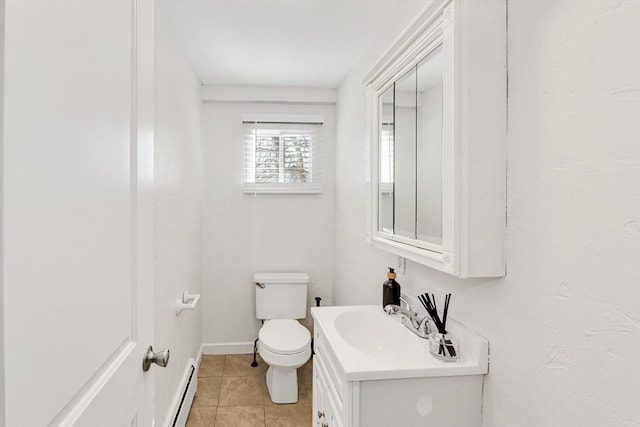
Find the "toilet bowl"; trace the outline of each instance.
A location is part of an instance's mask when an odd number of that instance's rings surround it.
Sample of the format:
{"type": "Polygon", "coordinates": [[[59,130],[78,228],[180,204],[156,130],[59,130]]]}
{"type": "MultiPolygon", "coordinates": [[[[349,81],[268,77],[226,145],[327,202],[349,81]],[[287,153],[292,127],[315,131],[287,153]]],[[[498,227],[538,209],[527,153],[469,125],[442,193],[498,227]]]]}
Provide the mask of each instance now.
{"type": "Polygon", "coordinates": [[[295,403],[298,399],[297,376],[297,369],[306,363],[311,355],[310,341],[311,337],[309,331],[295,320],[283,319],[267,320],[259,332],[259,341],[258,346],[261,357],[269,366],[266,375],[266,382],[271,400],[275,403],[295,403]]]}
{"type": "Polygon", "coordinates": [[[306,318],[307,304],[307,286],[309,279],[308,275],[304,273],[256,273],[253,278],[256,285],[256,317],[262,320],[263,324],[258,335],[258,350],[262,358],[269,366],[266,376],[266,382],[271,400],[275,403],[294,403],[298,401],[297,369],[306,363],[311,355],[311,333],[295,319],[306,318]]]}

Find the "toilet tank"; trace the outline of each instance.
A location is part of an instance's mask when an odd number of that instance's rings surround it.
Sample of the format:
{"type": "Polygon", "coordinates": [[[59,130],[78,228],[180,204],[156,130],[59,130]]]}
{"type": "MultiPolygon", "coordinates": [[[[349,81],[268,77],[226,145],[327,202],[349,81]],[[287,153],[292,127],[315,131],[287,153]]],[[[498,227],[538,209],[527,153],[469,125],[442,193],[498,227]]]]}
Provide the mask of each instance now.
{"type": "Polygon", "coordinates": [[[307,288],[309,280],[309,276],[305,273],[255,273],[253,279],[256,284],[255,288],[256,298],[256,317],[259,319],[301,319],[306,317],[307,305],[307,288]]]}

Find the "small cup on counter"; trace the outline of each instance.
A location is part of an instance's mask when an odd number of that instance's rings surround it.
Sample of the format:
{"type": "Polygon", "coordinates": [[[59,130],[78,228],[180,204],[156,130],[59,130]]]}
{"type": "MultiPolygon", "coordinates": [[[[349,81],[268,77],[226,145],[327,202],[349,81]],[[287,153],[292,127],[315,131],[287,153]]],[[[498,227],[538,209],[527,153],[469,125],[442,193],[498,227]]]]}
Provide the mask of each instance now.
{"type": "Polygon", "coordinates": [[[459,353],[460,343],[458,338],[448,333],[432,332],[429,336],[429,348],[432,355],[437,358],[444,361],[457,361],[459,357],[459,353]]]}

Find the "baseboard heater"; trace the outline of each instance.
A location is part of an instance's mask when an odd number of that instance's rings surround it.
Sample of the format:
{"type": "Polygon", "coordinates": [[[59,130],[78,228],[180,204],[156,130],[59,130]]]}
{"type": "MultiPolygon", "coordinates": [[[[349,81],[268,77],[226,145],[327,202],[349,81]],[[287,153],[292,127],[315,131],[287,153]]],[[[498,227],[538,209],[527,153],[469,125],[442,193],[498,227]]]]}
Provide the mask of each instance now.
{"type": "Polygon", "coordinates": [[[173,419],[172,427],[185,427],[189,413],[197,388],[197,378],[195,366],[195,360],[191,359],[190,361],[190,365],[187,370],[185,376],[186,379],[184,388],[173,419]]]}

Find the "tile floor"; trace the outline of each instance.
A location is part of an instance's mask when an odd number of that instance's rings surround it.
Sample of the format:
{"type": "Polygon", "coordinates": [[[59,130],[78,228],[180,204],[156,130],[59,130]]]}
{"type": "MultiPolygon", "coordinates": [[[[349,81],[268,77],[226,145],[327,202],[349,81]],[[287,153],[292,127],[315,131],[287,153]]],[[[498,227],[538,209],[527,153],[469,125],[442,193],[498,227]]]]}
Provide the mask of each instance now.
{"type": "Polygon", "coordinates": [[[296,404],[276,405],[270,399],[265,380],[267,365],[258,357],[259,366],[254,368],[250,366],[253,357],[251,353],[246,355],[207,355],[203,356],[198,375],[198,390],[187,421],[187,427],[255,427],[310,427],[312,422],[312,363],[311,359],[302,367],[298,369],[298,378],[299,400],[296,404]]]}

